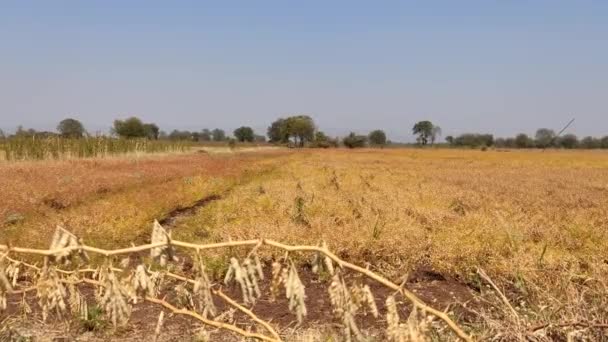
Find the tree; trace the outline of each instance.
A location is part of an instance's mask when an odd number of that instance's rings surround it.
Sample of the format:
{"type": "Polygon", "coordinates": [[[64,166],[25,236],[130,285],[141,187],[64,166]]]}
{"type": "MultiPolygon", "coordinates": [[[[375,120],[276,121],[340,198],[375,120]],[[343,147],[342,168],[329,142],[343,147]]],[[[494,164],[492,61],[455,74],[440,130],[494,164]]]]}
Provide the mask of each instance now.
{"type": "Polygon", "coordinates": [[[186,130],[185,131],[173,130],[169,135],[169,139],[172,140],[192,140],[193,137],[191,132],[190,132],[186,130]]]}
{"type": "Polygon", "coordinates": [[[311,147],[320,148],[324,148],[337,147],[338,145],[338,141],[327,136],[324,132],[320,131],[316,131],[314,141],[312,142],[311,147]]]}
{"type": "Polygon", "coordinates": [[[243,126],[234,130],[234,135],[236,139],[240,142],[253,142],[255,138],[255,135],[253,130],[251,127],[243,126]]]}
{"type": "Polygon", "coordinates": [[[529,138],[527,134],[521,133],[516,136],[514,143],[516,148],[526,148],[533,147],[533,143],[532,139],[529,138]]]}
{"type": "Polygon", "coordinates": [[[472,134],[463,134],[453,139],[453,144],[456,146],[482,147],[491,147],[494,143],[494,138],[492,134],[472,134]]]}
{"type": "Polygon", "coordinates": [[[148,139],[153,140],[158,140],[160,131],[159,127],[156,124],[152,123],[147,123],[149,124],[144,124],[145,135],[148,139]]]}
{"type": "Polygon", "coordinates": [[[600,141],[601,148],[608,149],[608,136],[605,136],[601,138],[600,141]]]}
{"type": "Polygon", "coordinates": [[[441,127],[434,125],[431,130],[431,135],[430,137],[431,141],[431,145],[433,145],[438,137],[441,136],[442,132],[441,127]]]}
{"type": "Polygon", "coordinates": [[[382,130],[375,130],[371,132],[370,132],[368,136],[368,137],[370,144],[375,145],[382,146],[386,145],[387,141],[386,133],[382,130]]]}
{"type": "Polygon", "coordinates": [[[266,136],[262,135],[256,135],[258,134],[254,135],[254,141],[258,143],[265,143],[266,141],[266,136]]]}
{"type": "Polygon", "coordinates": [[[80,121],[70,118],[68,118],[63,120],[59,123],[57,127],[57,131],[64,137],[69,138],[82,138],[85,133],[84,127],[80,121]]]}
{"type": "Polygon", "coordinates": [[[224,131],[224,130],[217,128],[211,132],[212,134],[213,141],[222,141],[226,140],[226,135],[224,131]]]}
{"type": "Polygon", "coordinates": [[[454,141],[454,137],[450,135],[451,136],[446,136],[445,138],[446,142],[447,142],[451,145],[452,145],[454,141]]]}
{"type": "Polygon", "coordinates": [[[268,127],[267,134],[270,142],[275,143],[286,143],[289,139],[289,135],[287,129],[286,119],[281,118],[276,120],[268,127]]]}
{"type": "Polygon", "coordinates": [[[343,145],[349,148],[361,148],[366,146],[367,141],[367,137],[362,135],[357,135],[353,132],[351,132],[348,136],[343,138],[343,145]]]}
{"type": "Polygon", "coordinates": [[[311,117],[304,115],[294,116],[288,118],[286,123],[289,136],[293,136],[295,141],[296,146],[303,147],[306,142],[313,140],[316,128],[314,122],[311,117]]]}
{"type": "Polygon", "coordinates": [[[135,117],[131,117],[124,120],[114,120],[113,132],[119,136],[125,138],[131,138],[146,137],[146,130],[143,123],[139,118],[135,117]]]}
{"type": "Polygon", "coordinates": [[[6,139],[6,136],[3,130],[1,128],[0,131],[0,140],[2,140],[6,139]]]}
{"type": "Polygon", "coordinates": [[[418,136],[417,140],[419,144],[424,145],[423,146],[427,144],[429,139],[432,135],[433,133],[433,129],[434,125],[429,121],[420,121],[414,125],[412,130],[414,135],[418,135],[418,136]]]}
{"type": "Polygon", "coordinates": [[[212,137],[211,132],[209,129],[203,129],[200,134],[199,136],[199,140],[202,141],[211,141],[212,137]]]}
{"type": "Polygon", "coordinates": [[[572,134],[566,134],[558,139],[558,145],[562,147],[568,149],[572,149],[578,147],[578,139],[576,135],[572,134]]]}
{"type": "Polygon", "coordinates": [[[556,135],[554,131],[550,129],[545,128],[541,128],[536,131],[535,138],[535,143],[537,147],[541,148],[545,148],[549,147],[553,145],[556,138],[556,135]]]}
{"type": "Polygon", "coordinates": [[[312,118],[306,115],[300,115],[298,116],[293,116],[286,118],[280,118],[272,123],[267,132],[270,142],[277,143],[288,143],[292,137],[296,146],[303,146],[307,142],[313,141],[316,127],[312,118]]]}
{"type": "Polygon", "coordinates": [[[591,136],[587,136],[580,141],[580,145],[582,148],[589,149],[594,149],[601,148],[601,140],[593,137],[591,136]]]}

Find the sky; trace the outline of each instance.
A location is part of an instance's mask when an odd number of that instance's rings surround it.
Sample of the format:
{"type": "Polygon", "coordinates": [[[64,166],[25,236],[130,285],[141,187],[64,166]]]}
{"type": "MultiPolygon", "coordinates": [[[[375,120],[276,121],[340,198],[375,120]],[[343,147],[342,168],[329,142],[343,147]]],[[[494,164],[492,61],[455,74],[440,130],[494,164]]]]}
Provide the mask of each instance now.
{"type": "Polygon", "coordinates": [[[419,120],[429,120],[442,127],[444,136],[477,131],[506,137],[521,132],[532,134],[540,126],[558,130],[572,118],[577,119],[568,132],[580,135],[608,136],[608,1],[513,1],[388,1],[328,0],[288,1],[153,1],[60,1],[0,0],[0,128],[10,132],[18,126],[52,130],[62,118],[73,117],[82,121],[90,132],[107,131],[115,119],[137,116],[168,131],[175,128],[194,130],[219,127],[229,131],[246,124],[261,134],[275,118],[296,114],[312,115],[319,128],[332,135],[383,129],[393,141],[412,141],[411,127],[419,120]]]}

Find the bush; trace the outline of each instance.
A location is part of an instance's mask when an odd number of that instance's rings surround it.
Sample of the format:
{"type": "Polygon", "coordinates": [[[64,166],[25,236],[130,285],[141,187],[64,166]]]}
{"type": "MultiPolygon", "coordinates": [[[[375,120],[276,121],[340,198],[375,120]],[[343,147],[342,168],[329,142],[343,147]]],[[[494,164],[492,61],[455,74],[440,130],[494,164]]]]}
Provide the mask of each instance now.
{"type": "Polygon", "coordinates": [[[353,132],[351,132],[347,137],[343,138],[343,145],[349,148],[361,148],[366,146],[367,144],[367,137],[362,135],[357,135],[353,132]]]}

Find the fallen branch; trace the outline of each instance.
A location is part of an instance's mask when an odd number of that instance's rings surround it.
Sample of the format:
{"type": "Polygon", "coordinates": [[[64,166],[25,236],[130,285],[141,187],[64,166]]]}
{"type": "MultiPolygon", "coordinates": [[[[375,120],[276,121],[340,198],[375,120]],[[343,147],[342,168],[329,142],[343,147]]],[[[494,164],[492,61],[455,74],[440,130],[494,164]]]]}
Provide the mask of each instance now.
{"type": "Polygon", "coordinates": [[[214,290],[213,293],[218,296],[224,300],[228,303],[247,315],[256,322],[263,326],[265,329],[273,335],[273,337],[280,341],[282,341],[279,335],[273,327],[265,321],[259,318],[250,310],[242,306],[232,299],[224,294],[221,290],[214,290]]]}

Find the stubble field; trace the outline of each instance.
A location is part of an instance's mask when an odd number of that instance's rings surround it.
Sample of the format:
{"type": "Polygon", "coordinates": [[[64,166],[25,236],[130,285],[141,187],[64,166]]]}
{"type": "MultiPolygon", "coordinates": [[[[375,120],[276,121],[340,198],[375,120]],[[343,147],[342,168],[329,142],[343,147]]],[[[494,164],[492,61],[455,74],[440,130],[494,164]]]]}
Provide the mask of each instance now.
{"type": "MultiPolygon", "coordinates": [[[[334,150],[270,151],[214,155],[204,153],[156,157],[0,163],[0,244],[47,249],[56,225],[61,225],[91,246],[112,249],[150,243],[149,231],[155,218],[171,230],[172,239],[203,244],[238,240],[269,239],[292,245],[317,245],[323,242],[341,259],[362,266],[412,291],[430,306],[444,312],[473,339],[519,340],[556,340],[579,339],[602,340],[608,331],[608,154],[602,152],[435,150],[407,149],[362,150],[334,150]]],[[[275,323],[283,339],[342,340],[342,329],[331,329],[333,313],[323,283],[331,283],[331,275],[312,275],[310,257],[295,254],[289,258],[302,270],[300,275],[307,289],[308,319],[294,330],[295,315],[259,303],[251,307],[261,318],[275,323]]],[[[438,319],[414,321],[406,300],[401,299],[401,318],[411,340],[456,338],[438,319]]],[[[140,318],[128,332],[95,332],[89,339],[133,339],[135,332],[152,335],[159,309],[147,319],[140,318]]],[[[220,285],[234,251],[205,252],[207,272],[220,285]]],[[[358,320],[363,331],[377,341],[387,337],[373,330],[388,325],[382,298],[380,317],[370,325],[358,320]]],[[[160,340],[181,340],[194,334],[198,323],[188,323],[188,329],[161,333],[160,340]]],[[[258,254],[266,268],[274,260],[283,258],[284,251],[261,249],[258,254]]],[[[17,325],[14,314],[0,314],[4,330],[17,325]]],[[[82,337],[82,331],[71,324],[64,333],[82,337]]],[[[360,280],[350,276],[344,281],[356,283],[360,280]]],[[[371,287],[382,295],[391,295],[371,287]]]]}

